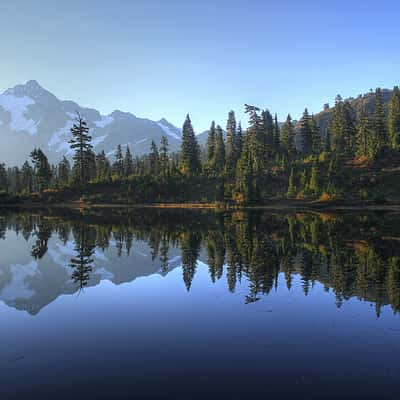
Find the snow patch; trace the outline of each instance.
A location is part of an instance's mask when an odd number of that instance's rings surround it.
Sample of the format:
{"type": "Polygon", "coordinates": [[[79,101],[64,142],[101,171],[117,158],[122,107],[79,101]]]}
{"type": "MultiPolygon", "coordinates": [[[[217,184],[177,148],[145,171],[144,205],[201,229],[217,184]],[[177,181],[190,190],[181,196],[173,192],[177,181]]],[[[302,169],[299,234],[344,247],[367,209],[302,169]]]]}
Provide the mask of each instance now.
{"type": "Polygon", "coordinates": [[[5,111],[10,113],[11,115],[10,129],[17,132],[25,131],[32,135],[37,134],[37,127],[38,123],[31,119],[26,119],[25,115],[28,110],[28,107],[36,103],[32,98],[26,96],[22,97],[17,97],[11,94],[5,94],[0,96],[0,105],[5,111]]]}
{"type": "Polygon", "coordinates": [[[137,145],[145,142],[149,139],[147,138],[143,138],[145,139],[142,139],[138,141],[135,142],[135,145],[137,145]]]}
{"type": "Polygon", "coordinates": [[[99,145],[101,143],[106,139],[108,135],[106,134],[107,135],[103,135],[92,139],[92,143],[93,147],[95,147],[99,145]]]}
{"type": "Polygon", "coordinates": [[[110,124],[114,121],[114,118],[110,115],[108,116],[101,116],[101,120],[98,121],[94,121],[95,126],[99,128],[103,128],[110,124]]]}
{"type": "Polygon", "coordinates": [[[173,139],[181,140],[181,137],[179,136],[174,132],[167,126],[160,122],[157,122],[158,126],[169,136],[175,138],[173,139]]]}
{"type": "Polygon", "coordinates": [[[74,123],[74,121],[68,120],[64,127],[55,132],[54,133],[51,138],[48,144],[50,148],[51,147],[54,147],[57,152],[66,151],[71,148],[70,147],[67,140],[70,135],[70,131],[74,123]]]}
{"type": "Polygon", "coordinates": [[[1,294],[1,298],[6,301],[14,301],[18,299],[29,299],[36,293],[28,287],[27,278],[34,276],[37,272],[38,263],[32,260],[29,264],[23,265],[15,264],[17,265],[11,265],[10,268],[12,276],[12,280],[2,289],[1,294]]]}

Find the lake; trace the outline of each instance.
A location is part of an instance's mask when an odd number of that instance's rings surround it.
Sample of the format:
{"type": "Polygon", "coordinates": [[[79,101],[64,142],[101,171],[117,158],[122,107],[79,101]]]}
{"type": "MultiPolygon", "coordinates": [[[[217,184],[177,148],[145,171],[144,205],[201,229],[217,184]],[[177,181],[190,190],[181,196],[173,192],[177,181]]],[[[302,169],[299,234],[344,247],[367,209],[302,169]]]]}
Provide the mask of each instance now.
{"type": "Polygon", "coordinates": [[[0,219],[0,354],[1,394],[3,399],[117,398],[128,399],[247,399],[252,397],[278,399],[321,399],[332,398],[355,399],[400,399],[400,215],[392,213],[263,212],[259,211],[223,213],[201,210],[112,209],[54,210],[2,211],[0,219]]]}

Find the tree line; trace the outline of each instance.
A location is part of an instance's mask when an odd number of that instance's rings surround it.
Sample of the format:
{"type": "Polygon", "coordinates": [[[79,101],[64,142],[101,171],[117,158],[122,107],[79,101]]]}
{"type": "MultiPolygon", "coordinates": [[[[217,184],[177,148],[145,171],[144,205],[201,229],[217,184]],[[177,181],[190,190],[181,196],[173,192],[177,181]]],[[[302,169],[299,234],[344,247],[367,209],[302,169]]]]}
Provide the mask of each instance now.
{"type": "Polygon", "coordinates": [[[35,192],[41,193],[49,189],[78,188],[83,189],[93,183],[107,183],[130,179],[133,183],[139,177],[149,177],[159,180],[167,185],[169,180],[178,178],[182,181],[200,177],[204,183],[211,180],[215,183],[215,200],[235,203],[241,205],[257,203],[272,197],[306,199],[335,198],[345,194],[346,183],[350,183],[344,172],[349,159],[372,161],[399,154],[400,144],[400,90],[395,86],[386,110],[383,101],[381,88],[375,90],[372,112],[364,107],[360,110],[354,110],[350,101],[337,96],[328,126],[322,131],[318,118],[305,110],[300,120],[296,122],[288,115],[284,123],[280,125],[277,115],[251,105],[245,105],[245,111],[248,116],[248,127],[244,131],[236,119],[235,114],[232,110],[228,116],[225,130],[213,121],[208,132],[207,142],[204,150],[199,144],[189,114],[185,119],[182,130],[181,150],[176,153],[170,153],[167,136],[163,136],[159,144],[152,141],[148,154],[134,157],[128,144],[124,149],[119,144],[111,158],[103,151],[96,154],[93,149],[92,140],[86,121],[78,113],[71,131],[70,147],[72,155],[72,163],[65,155],[57,165],[50,164],[47,157],[41,149],[34,149],[22,167],[6,168],[5,164],[0,164],[0,189],[7,192],[28,195],[35,192]]]}

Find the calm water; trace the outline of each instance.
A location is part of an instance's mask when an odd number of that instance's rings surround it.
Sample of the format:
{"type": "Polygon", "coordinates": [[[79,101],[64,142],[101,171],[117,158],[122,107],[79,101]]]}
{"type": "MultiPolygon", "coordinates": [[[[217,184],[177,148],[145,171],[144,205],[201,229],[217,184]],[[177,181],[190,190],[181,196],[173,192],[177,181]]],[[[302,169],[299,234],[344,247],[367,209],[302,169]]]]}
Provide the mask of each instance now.
{"type": "Polygon", "coordinates": [[[0,392],[2,399],[116,398],[129,399],[212,399],[285,398],[400,399],[400,216],[393,214],[237,213],[223,215],[198,211],[108,211],[66,212],[2,213],[0,219],[0,392]]]}

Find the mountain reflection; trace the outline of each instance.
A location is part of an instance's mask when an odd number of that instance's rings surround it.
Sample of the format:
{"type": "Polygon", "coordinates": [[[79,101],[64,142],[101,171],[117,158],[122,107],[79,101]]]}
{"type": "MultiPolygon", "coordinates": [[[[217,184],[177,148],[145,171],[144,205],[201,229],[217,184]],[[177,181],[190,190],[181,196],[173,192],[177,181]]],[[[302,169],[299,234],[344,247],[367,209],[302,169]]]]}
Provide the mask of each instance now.
{"type": "Polygon", "coordinates": [[[390,305],[395,314],[400,311],[400,231],[397,215],[357,214],[238,212],[222,214],[200,211],[142,210],[130,211],[122,210],[67,212],[4,213],[0,221],[0,237],[5,244],[0,267],[0,298],[8,305],[34,314],[61,295],[82,291],[85,287],[97,285],[104,278],[118,284],[131,281],[138,277],[158,273],[164,275],[176,267],[181,267],[183,282],[189,292],[195,278],[198,260],[207,263],[211,282],[226,279],[226,289],[233,293],[239,284],[247,293],[242,297],[245,303],[256,302],[278,286],[279,279],[285,279],[288,290],[292,289],[294,276],[299,274],[304,295],[308,295],[313,285],[319,281],[327,291],[333,291],[339,308],[345,300],[355,297],[362,301],[374,302],[378,316],[383,305],[390,305]],[[11,247],[21,249],[17,254],[8,249],[7,243],[13,243],[11,247]],[[24,254],[26,245],[30,249],[24,254]]]}

